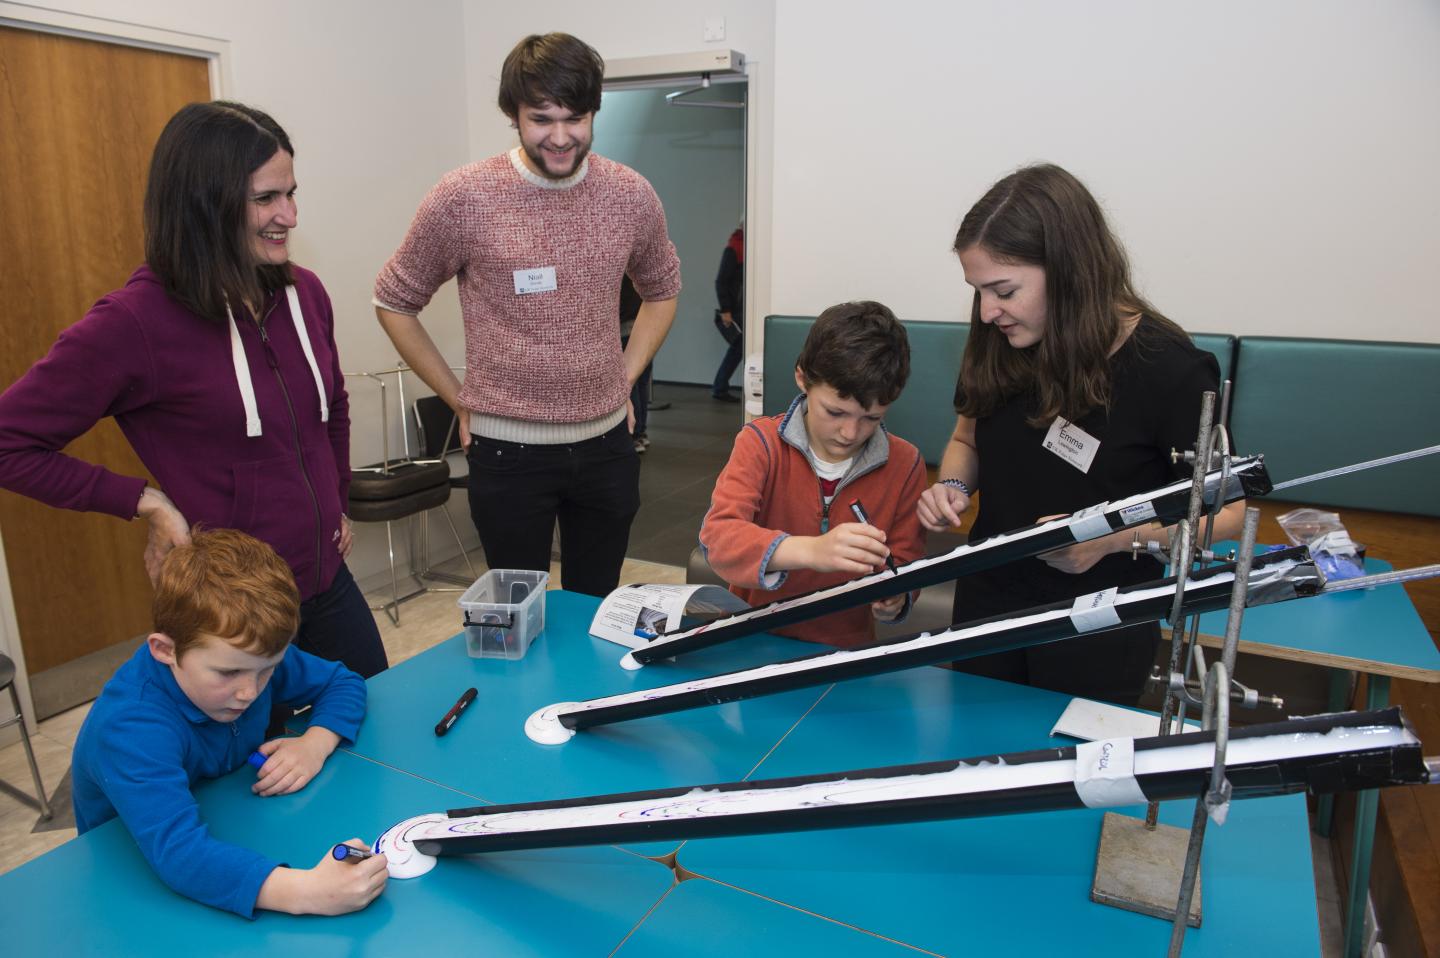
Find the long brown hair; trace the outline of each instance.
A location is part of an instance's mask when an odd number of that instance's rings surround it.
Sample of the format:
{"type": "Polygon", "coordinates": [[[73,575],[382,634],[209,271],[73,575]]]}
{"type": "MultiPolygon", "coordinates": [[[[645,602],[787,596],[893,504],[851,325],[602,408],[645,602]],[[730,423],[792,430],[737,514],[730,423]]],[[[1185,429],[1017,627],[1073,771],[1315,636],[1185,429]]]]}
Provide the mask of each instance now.
{"type": "Polygon", "coordinates": [[[1106,222],[1099,204],[1081,182],[1058,165],[1040,164],[1019,169],[997,182],[965,215],[952,247],[957,254],[978,245],[999,262],[1040,266],[1044,271],[1047,298],[1045,332],[1038,343],[1022,350],[1010,347],[1001,332],[980,319],[980,293],[974,293],[970,330],[956,391],[956,412],[971,418],[982,418],[1019,393],[1032,389],[1036,400],[1033,414],[1027,421],[1032,426],[1045,426],[1058,415],[1073,420],[1095,408],[1109,406],[1111,381],[1108,358],[1121,332],[1121,315],[1144,314],[1155,330],[1185,339],[1185,333],[1133,290],[1127,256],[1106,222]]]}
{"type": "Polygon", "coordinates": [[[161,280],[168,294],[202,317],[223,323],[227,304],[258,303],[293,280],[291,265],[256,265],[247,221],[251,175],[282,149],[293,157],[295,151],[285,131],[266,113],[236,102],[217,101],[189,104],[176,113],[161,132],[152,155],[144,204],[145,252],[147,263],[161,280]]]}

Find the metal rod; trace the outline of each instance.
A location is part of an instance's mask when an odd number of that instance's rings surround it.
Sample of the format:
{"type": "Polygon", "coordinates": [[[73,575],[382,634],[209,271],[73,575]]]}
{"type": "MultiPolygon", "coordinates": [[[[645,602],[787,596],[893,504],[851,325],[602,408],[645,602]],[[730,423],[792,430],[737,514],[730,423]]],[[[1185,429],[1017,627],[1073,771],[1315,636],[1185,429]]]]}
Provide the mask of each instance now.
{"type": "Polygon", "coordinates": [[[1198,876],[1210,805],[1228,800],[1228,790],[1224,775],[1229,723],[1229,697],[1224,690],[1229,686],[1229,672],[1223,662],[1217,662],[1212,667],[1206,682],[1203,711],[1203,729],[1215,733],[1214,754],[1209,791],[1196,801],[1172,929],[1168,955],[1177,958],[1181,954],[1194,889],[1198,876]]]}
{"type": "Polygon", "coordinates": [[[1379,586],[1427,579],[1440,576],[1440,563],[1412,568],[1379,573],[1348,579],[1327,581],[1322,590],[1325,594],[1362,589],[1366,589],[1379,586]]]}
{"type": "Polygon", "coordinates": [[[1276,492],[1299,485],[1350,474],[1356,472],[1440,453],[1440,444],[1403,453],[1349,465],[1301,477],[1277,484],[1273,487],[1272,492],[1276,492]]]}
{"type": "MultiPolygon", "coordinates": [[[[1189,576],[1194,545],[1193,532],[1202,507],[1204,480],[1209,467],[1211,436],[1216,396],[1212,391],[1205,391],[1202,400],[1187,516],[1177,524],[1178,541],[1172,537],[1171,562],[1177,589],[1171,613],[1171,646],[1166,679],[1175,674],[1180,666],[1184,622],[1180,615],[1185,584],[1189,576]]],[[[1167,692],[1163,700],[1159,731],[1161,735],[1170,735],[1177,704],[1175,696],[1167,692]]],[[[1158,823],[1158,802],[1148,804],[1145,822],[1147,828],[1153,831],[1158,823]]]]}

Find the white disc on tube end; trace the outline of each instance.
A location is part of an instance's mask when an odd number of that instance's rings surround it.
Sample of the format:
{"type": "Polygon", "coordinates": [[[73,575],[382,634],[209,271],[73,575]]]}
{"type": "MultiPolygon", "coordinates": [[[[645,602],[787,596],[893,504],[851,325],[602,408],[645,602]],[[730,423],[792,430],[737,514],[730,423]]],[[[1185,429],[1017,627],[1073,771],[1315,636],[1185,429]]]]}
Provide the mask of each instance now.
{"type": "Polygon", "coordinates": [[[572,702],[564,702],[550,705],[537,710],[528,717],[525,723],[525,731],[528,737],[536,743],[550,745],[561,745],[569,741],[575,734],[574,730],[567,728],[559,722],[558,713],[571,708],[577,707],[582,703],[572,702]]]}

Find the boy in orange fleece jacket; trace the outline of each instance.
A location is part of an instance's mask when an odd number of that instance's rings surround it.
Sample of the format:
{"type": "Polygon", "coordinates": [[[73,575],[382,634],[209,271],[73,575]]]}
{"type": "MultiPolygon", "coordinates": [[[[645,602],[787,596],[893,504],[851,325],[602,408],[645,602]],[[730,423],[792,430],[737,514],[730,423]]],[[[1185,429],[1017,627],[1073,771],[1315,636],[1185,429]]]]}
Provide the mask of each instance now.
{"type": "MultiPolygon", "coordinates": [[[[926,467],[916,447],[882,428],[884,413],[902,391],[909,374],[909,347],[904,327],[887,307],[873,301],[840,304],[824,311],[811,329],[796,364],[795,379],[801,392],[785,414],[756,419],[741,429],[728,462],[718,479],[699,539],[711,565],[749,605],[756,605],[831,586],[878,570],[890,555],[900,564],[922,556],[924,541],[915,506],[926,485],[926,467]],[[859,500],[870,521],[858,522],[849,504],[859,500]]],[[[780,634],[850,649],[875,639],[874,619],[896,620],[909,606],[904,595],[775,630],[780,634]]]]}

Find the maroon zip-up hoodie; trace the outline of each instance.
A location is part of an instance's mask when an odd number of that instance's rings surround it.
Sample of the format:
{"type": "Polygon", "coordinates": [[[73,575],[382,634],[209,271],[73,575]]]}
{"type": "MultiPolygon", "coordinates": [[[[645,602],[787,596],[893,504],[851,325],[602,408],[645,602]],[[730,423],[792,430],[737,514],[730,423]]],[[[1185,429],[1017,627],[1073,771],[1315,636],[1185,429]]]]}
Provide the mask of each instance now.
{"type": "Polygon", "coordinates": [[[342,562],[337,547],[349,483],[349,403],[334,341],[332,305],[314,273],[296,267],[295,282],[307,333],[325,389],[330,421],[323,422],[315,377],[305,357],[283,290],[266,301],[259,324],[242,307],[235,316],[262,427],[261,436],[247,437],[245,410],[233,362],[229,325],[200,318],[166,294],[158,277],[142,264],[121,289],[106,295],[60,336],[48,354],[0,396],[0,486],[57,507],[133,518],[145,479],[120,475],[62,453],[61,449],[106,416],[113,416],[139,457],[189,522],[241,529],[270,544],[292,567],[303,599],[329,587],[342,562]]]}

